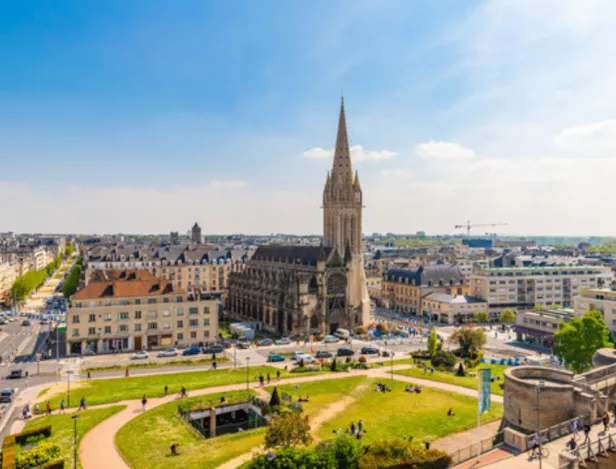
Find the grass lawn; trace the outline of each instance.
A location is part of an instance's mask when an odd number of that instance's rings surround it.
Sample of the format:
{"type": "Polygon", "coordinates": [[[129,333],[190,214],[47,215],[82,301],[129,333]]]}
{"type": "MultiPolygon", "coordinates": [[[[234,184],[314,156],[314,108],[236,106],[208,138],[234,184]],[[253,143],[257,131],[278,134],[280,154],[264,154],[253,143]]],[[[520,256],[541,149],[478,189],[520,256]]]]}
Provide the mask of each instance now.
{"type": "MultiPolygon", "coordinates": [[[[339,400],[343,397],[349,394],[360,385],[369,381],[365,376],[358,376],[342,379],[335,379],[309,382],[300,384],[298,388],[291,384],[277,386],[280,397],[282,398],[282,392],[291,396],[293,402],[297,402],[299,397],[305,398],[307,395],[309,398],[309,403],[302,403],[303,409],[310,417],[314,417],[318,412],[322,410],[328,405],[339,400]]],[[[266,388],[270,394],[273,392],[274,386],[266,388]]]]}
{"type": "MultiPolygon", "coordinates": [[[[51,441],[58,444],[62,450],[62,456],[66,468],[72,468],[74,463],[74,423],[70,413],[41,417],[30,421],[25,425],[25,430],[40,426],[48,425],[52,425],[52,436],[46,441],[51,441]]],[[[95,426],[125,408],[124,406],[114,406],[111,407],[80,412],[77,422],[77,427],[78,445],[86,433],[95,426]]],[[[79,460],[78,467],[81,467],[79,460]]]]}
{"type": "MultiPolygon", "coordinates": [[[[131,364],[129,368],[156,368],[178,366],[189,366],[210,364],[214,361],[210,358],[189,359],[177,359],[172,361],[168,361],[137,363],[131,364]]],[[[89,367],[84,369],[83,371],[92,373],[99,372],[125,369],[127,365],[110,365],[112,366],[94,367],[89,367]]],[[[231,360],[226,357],[216,358],[217,364],[228,362],[231,360]]]]}
{"type": "MultiPolygon", "coordinates": [[[[249,451],[256,446],[262,444],[265,432],[265,428],[224,436],[206,440],[177,414],[178,402],[173,402],[156,408],[138,416],[122,427],[116,436],[116,444],[121,454],[132,469],[202,469],[215,468],[227,461],[249,451]],[[179,444],[180,456],[171,456],[170,447],[174,442],[179,444]]],[[[207,407],[218,404],[222,393],[187,399],[182,401],[182,405],[202,403],[207,407]]],[[[243,400],[246,396],[245,392],[238,392],[223,393],[228,401],[243,400]]]]}
{"type": "MultiPolygon", "coordinates": [[[[164,386],[168,385],[170,394],[178,393],[183,385],[188,391],[192,390],[225,385],[246,383],[246,368],[239,368],[176,373],[109,379],[99,379],[88,381],[83,381],[81,386],[71,391],[71,407],[78,407],[81,397],[85,397],[88,405],[95,405],[118,402],[129,399],[140,399],[145,394],[149,397],[159,397],[164,395],[164,386]]],[[[277,368],[266,366],[250,367],[250,380],[253,385],[258,382],[259,373],[265,375],[269,372],[273,378],[276,374],[277,368]]],[[[281,378],[315,375],[320,372],[294,374],[280,369],[281,378]]],[[[63,394],[52,397],[51,404],[53,409],[57,409],[62,399],[67,397],[63,394]]],[[[41,401],[39,405],[43,409],[46,401],[41,401]]]]}
{"type": "MultiPolygon", "coordinates": [[[[469,376],[462,377],[456,376],[454,372],[436,371],[432,374],[428,372],[425,375],[422,368],[411,368],[393,372],[396,374],[434,381],[443,382],[467,388],[478,389],[478,378],[469,376]]],[[[503,396],[504,392],[501,386],[504,381],[503,375],[504,371],[509,366],[503,365],[481,365],[474,369],[466,370],[476,373],[479,368],[484,368],[488,367],[492,369],[491,376],[500,376],[500,381],[491,382],[491,393],[503,396]]]]}
{"type": "MultiPolygon", "coordinates": [[[[348,428],[351,422],[362,419],[366,433],[362,442],[367,443],[389,437],[407,438],[412,435],[416,441],[427,439],[431,441],[444,436],[471,428],[477,424],[477,400],[463,395],[425,388],[421,394],[411,394],[403,391],[407,383],[386,380],[385,383],[392,388],[392,392],[384,393],[374,391],[376,380],[367,380],[368,387],[361,386],[352,390],[347,395],[355,397],[356,401],[348,406],[343,413],[339,413],[321,426],[317,433],[320,438],[327,439],[332,437],[334,431],[348,428]],[[454,410],[455,416],[446,416],[449,408],[454,410]]],[[[493,403],[491,412],[482,415],[482,422],[487,422],[503,417],[503,405],[493,403]]]]}

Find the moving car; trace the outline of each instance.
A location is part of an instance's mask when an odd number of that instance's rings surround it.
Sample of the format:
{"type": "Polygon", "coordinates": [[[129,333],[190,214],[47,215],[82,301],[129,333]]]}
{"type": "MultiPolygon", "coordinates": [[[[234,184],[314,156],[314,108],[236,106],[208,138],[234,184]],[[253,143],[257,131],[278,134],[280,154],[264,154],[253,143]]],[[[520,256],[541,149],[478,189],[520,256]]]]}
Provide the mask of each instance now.
{"type": "Polygon", "coordinates": [[[361,352],[359,352],[363,355],[379,354],[379,350],[377,348],[373,347],[365,346],[367,347],[362,347],[361,352]]]}
{"type": "Polygon", "coordinates": [[[168,348],[170,349],[165,349],[161,351],[156,355],[159,357],[174,357],[178,355],[178,353],[177,349],[173,348],[168,348]]]}
{"type": "Polygon", "coordinates": [[[269,346],[273,344],[273,341],[270,339],[263,339],[257,342],[257,346],[269,346]]]}
{"type": "Polygon", "coordinates": [[[191,347],[189,348],[184,350],[182,354],[183,356],[196,355],[200,354],[201,350],[199,347],[191,347]]]}
{"type": "Polygon", "coordinates": [[[326,351],[317,351],[315,356],[317,359],[330,358],[334,355],[330,352],[326,351]]]}
{"type": "Polygon", "coordinates": [[[148,359],[149,357],[149,356],[148,352],[144,350],[142,350],[135,352],[131,357],[131,359],[148,359]]]}
{"type": "Polygon", "coordinates": [[[23,370],[21,369],[13,369],[7,377],[7,379],[19,379],[23,377],[24,375],[23,370]]]}
{"type": "Polygon", "coordinates": [[[14,390],[10,388],[4,388],[0,393],[0,403],[10,403],[13,401],[14,395],[14,390]]]}
{"type": "Polygon", "coordinates": [[[346,330],[347,329],[338,328],[334,333],[335,336],[341,339],[347,339],[351,336],[350,331],[346,330]]]}
{"type": "Polygon", "coordinates": [[[250,346],[250,342],[246,341],[241,341],[241,340],[236,343],[236,347],[242,349],[248,349],[250,346]]]}
{"type": "Polygon", "coordinates": [[[323,343],[335,343],[339,342],[340,339],[339,338],[332,335],[326,335],[323,340],[323,343]]]}
{"type": "Polygon", "coordinates": [[[354,351],[348,348],[339,348],[337,351],[337,356],[352,356],[354,355],[354,351]]]}
{"type": "Polygon", "coordinates": [[[222,345],[218,344],[213,344],[203,348],[203,353],[210,354],[217,353],[221,353],[224,351],[224,347],[222,345]]]}
{"type": "Polygon", "coordinates": [[[281,338],[275,341],[275,344],[280,345],[286,345],[291,344],[291,340],[289,338],[283,337],[285,338],[281,338]]]}
{"type": "Polygon", "coordinates": [[[31,322],[28,320],[23,320],[22,322],[22,326],[31,326],[31,322]]]}
{"type": "Polygon", "coordinates": [[[273,353],[269,355],[267,359],[267,362],[281,362],[285,360],[285,356],[284,358],[283,356],[278,354],[273,353]]]}

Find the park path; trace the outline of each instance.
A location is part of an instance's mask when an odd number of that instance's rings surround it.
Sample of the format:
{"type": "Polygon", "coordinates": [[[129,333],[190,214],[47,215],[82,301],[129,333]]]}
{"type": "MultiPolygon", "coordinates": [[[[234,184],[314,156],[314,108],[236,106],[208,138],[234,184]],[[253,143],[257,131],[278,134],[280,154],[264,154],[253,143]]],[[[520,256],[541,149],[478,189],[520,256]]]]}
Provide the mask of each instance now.
{"type": "MultiPolygon", "coordinates": [[[[88,408],[96,408],[107,407],[111,405],[124,405],[126,408],[93,428],[84,436],[80,444],[79,453],[83,469],[130,469],[129,465],[124,461],[115,444],[116,433],[131,420],[142,413],[140,400],[125,400],[98,406],[92,406],[88,408]]],[[[387,379],[391,377],[390,371],[382,368],[376,368],[367,370],[354,370],[344,373],[334,373],[277,380],[273,380],[271,384],[299,384],[307,382],[336,379],[342,379],[353,376],[365,376],[369,378],[376,378],[387,379]]],[[[416,383],[423,386],[461,394],[477,398],[476,390],[440,382],[402,376],[394,374],[394,379],[399,381],[416,383]]],[[[246,389],[245,382],[231,385],[220,386],[191,391],[188,395],[192,397],[224,392],[239,391],[246,389]]],[[[177,394],[168,396],[148,399],[148,410],[173,401],[177,399],[177,394]]],[[[248,453],[241,456],[247,459],[236,465],[229,465],[232,461],[238,463],[239,457],[220,467],[230,469],[242,464],[252,457],[252,453],[248,453]]],[[[411,365],[394,365],[393,370],[408,369],[411,365]]],[[[494,402],[502,402],[502,396],[491,395],[494,402]]],[[[260,387],[252,385],[255,390],[260,387]]]]}

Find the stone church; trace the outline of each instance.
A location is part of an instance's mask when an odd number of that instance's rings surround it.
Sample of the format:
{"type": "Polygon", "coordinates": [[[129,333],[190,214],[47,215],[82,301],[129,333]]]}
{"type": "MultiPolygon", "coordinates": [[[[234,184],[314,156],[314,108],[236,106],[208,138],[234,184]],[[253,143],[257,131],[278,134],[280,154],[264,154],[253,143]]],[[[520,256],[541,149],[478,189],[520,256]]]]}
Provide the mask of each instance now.
{"type": "Polygon", "coordinates": [[[226,304],[230,315],[235,318],[261,322],[264,329],[284,335],[305,335],[317,332],[330,333],[339,328],[352,329],[369,321],[370,303],[366,286],[362,250],[362,192],[357,172],[353,173],[346,123],[344,104],[342,100],[332,170],[328,172],[323,193],[324,225],[323,241],[320,246],[270,245],[260,246],[242,271],[238,268],[230,274],[226,304]]]}

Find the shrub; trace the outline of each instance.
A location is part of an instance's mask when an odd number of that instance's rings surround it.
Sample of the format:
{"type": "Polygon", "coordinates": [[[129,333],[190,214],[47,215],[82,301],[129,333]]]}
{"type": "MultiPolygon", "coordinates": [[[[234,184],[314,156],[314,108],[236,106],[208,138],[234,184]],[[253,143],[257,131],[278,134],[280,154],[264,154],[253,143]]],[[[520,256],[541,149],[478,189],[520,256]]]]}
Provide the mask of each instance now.
{"type": "Polygon", "coordinates": [[[356,469],[357,467],[359,458],[364,451],[363,447],[357,438],[348,434],[341,434],[334,439],[320,443],[315,450],[316,451],[322,453],[328,453],[332,454],[335,465],[338,469],[356,469]]]}
{"type": "Polygon", "coordinates": [[[42,465],[42,466],[37,467],[36,469],[64,469],[65,467],[64,460],[62,459],[55,459],[55,460],[47,462],[47,463],[42,465]]]}
{"type": "Polygon", "coordinates": [[[457,369],[456,375],[462,377],[466,376],[466,373],[464,367],[464,365],[461,361],[457,369]]]}
{"type": "Polygon", "coordinates": [[[265,455],[259,456],[251,461],[245,468],[249,469],[331,469],[336,467],[336,463],[331,452],[320,452],[308,449],[288,448],[276,452],[275,455],[270,462],[265,455]]]}
{"type": "Polygon", "coordinates": [[[3,442],[2,453],[2,469],[16,469],[17,465],[16,460],[16,440],[15,435],[10,435],[5,438],[3,442]]]}
{"type": "Polygon", "coordinates": [[[272,419],[267,427],[265,439],[265,448],[287,448],[300,445],[307,445],[312,442],[312,438],[310,434],[310,426],[306,420],[298,413],[289,413],[291,414],[278,416],[272,419]]]}
{"type": "Polygon", "coordinates": [[[51,437],[52,429],[50,425],[42,426],[35,427],[29,430],[24,431],[14,436],[17,444],[22,445],[28,444],[27,442],[33,437],[39,437],[39,435],[46,437],[51,437]]]}
{"type": "Polygon", "coordinates": [[[351,357],[349,356],[347,356],[345,362],[348,363],[346,364],[351,363],[351,357]]]}
{"type": "Polygon", "coordinates": [[[361,363],[365,363],[367,362],[367,358],[366,357],[362,355],[361,357],[360,355],[359,362],[361,363]]]}
{"type": "Polygon", "coordinates": [[[446,454],[438,450],[433,449],[429,450],[422,446],[416,446],[402,440],[382,440],[374,443],[368,448],[365,454],[360,457],[358,467],[360,469],[445,469],[451,466],[451,458],[446,454]]]}
{"type": "Polygon", "coordinates": [[[280,404],[280,398],[277,389],[277,387],[275,387],[272,393],[271,398],[269,404],[272,407],[281,405],[280,404]]]}
{"type": "Polygon", "coordinates": [[[330,371],[334,372],[337,371],[337,362],[335,357],[331,362],[330,371]]]}
{"type": "Polygon", "coordinates": [[[19,454],[17,461],[18,463],[18,467],[36,467],[58,458],[61,456],[61,449],[59,445],[50,441],[43,441],[31,450],[23,451],[19,454]]]}
{"type": "Polygon", "coordinates": [[[450,369],[454,367],[457,361],[455,355],[451,352],[440,351],[436,353],[432,359],[432,365],[439,368],[445,368],[450,369]]]}

